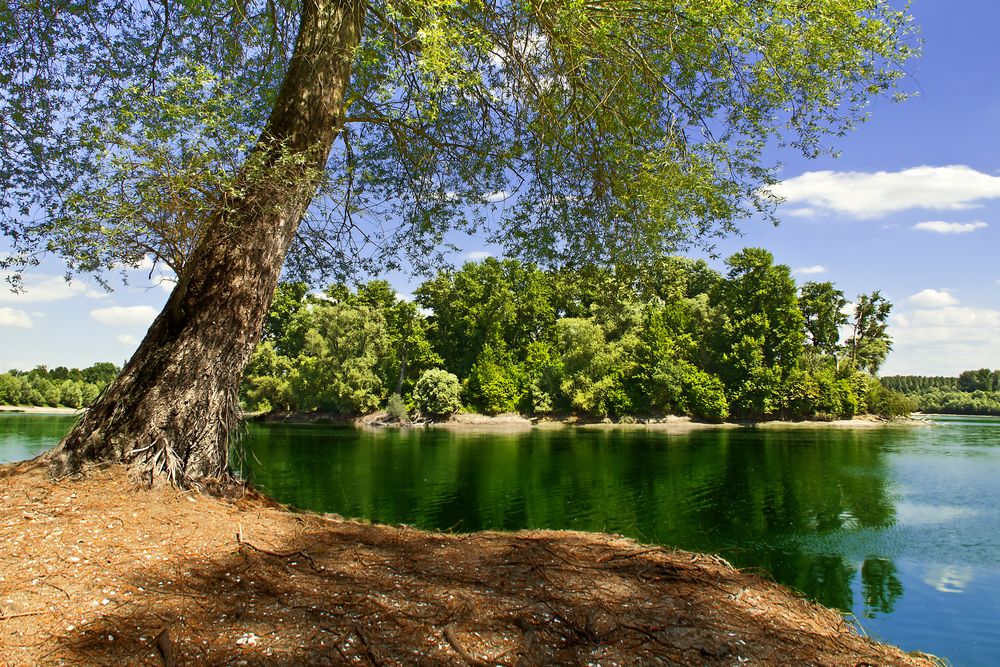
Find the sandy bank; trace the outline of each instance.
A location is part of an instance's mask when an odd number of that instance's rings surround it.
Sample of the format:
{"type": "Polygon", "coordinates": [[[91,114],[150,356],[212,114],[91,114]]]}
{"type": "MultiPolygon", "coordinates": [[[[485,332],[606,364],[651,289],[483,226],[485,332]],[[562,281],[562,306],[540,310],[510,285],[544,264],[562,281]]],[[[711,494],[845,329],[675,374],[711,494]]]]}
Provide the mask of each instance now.
{"type": "Polygon", "coordinates": [[[337,424],[376,428],[434,428],[460,432],[516,432],[539,428],[553,428],[574,427],[593,429],[642,429],[673,433],[684,433],[696,430],[750,428],[775,429],[875,428],[890,426],[930,426],[929,420],[920,417],[888,420],[866,414],[849,420],[810,421],[710,422],[698,421],[686,416],[669,416],[653,418],[627,418],[617,421],[599,419],[574,415],[531,418],[515,413],[492,415],[465,412],[457,413],[445,420],[411,422],[402,424],[390,418],[385,410],[359,417],[351,417],[322,413],[276,413],[248,416],[252,420],[268,423],[337,424]]]}
{"type": "Polygon", "coordinates": [[[719,558],[648,546],[610,535],[543,531],[451,535],[344,520],[336,516],[294,513],[252,493],[231,502],[170,488],[136,490],[117,466],[92,471],[83,478],[49,482],[40,464],[0,465],[0,545],[0,664],[245,664],[524,665],[577,664],[930,665],[934,663],[859,636],[837,613],[801,599],[755,575],[734,570],[719,558]]]}
{"type": "MultiPolygon", "coordinates": [[[[531,419],[512,413],[493,416],[470,413],[458,413],[446,421],[426,424],[431,427],[460,431],[514,431],[535,428],[556,428],[573,427],[591,429],[642,429],[677,434],[700,430],[750,428],[773,429],[849,429],[853,428],[862,429],[896,426],[926,426],[930,424],[926,419],[907,419],[887,420],[867,415],[848,420],[816,421],[710,422],[697,421],[685,416],[670,416],[650,419],[642,418],[617,421],[599,420],[574,416],[531,419]]],[[[371,424],[362,418],[361,423],[371,424]]]]}
{"type": "Polygon", "coordinates": [[[75,415],[82,414],[83,409],[79,409],[60,407],[19,406],[14,406],[0,405],[0,413],[13,413],[36,414],[42,415],[46,414],[55,415],[75,415]]]}
{"type": "Polygon", "coordinates": [[[888,420],[869,415],[865,415],[848,420],[816,421],[775,421],[757,422],[751,425],[756,428],[769,429],[822,428],[849,429],[858,429],[896,427],[920,427],[933,425],[929,420],[918,418],[900,418],[888,420]]]}

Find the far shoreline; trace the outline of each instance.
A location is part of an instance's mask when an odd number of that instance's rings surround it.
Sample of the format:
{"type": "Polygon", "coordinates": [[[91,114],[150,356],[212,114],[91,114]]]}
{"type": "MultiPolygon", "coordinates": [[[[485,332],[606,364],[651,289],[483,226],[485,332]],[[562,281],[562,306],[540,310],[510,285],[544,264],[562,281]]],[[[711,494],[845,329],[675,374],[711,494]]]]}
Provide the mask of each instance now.
{"type": "Polygon", "coordinates": [[[83,414],[87,408],[49,407],[45,406],[5,405],[0,405],[0,413],[13,414],[28,414],[41,415],[64,416],[71,416],[83,414]]]}
{"type": "Polygon", "coordinates": [[[859,415],[852,419],[824,420],[781,420],[726,422],[698,421],[689,416],[670,415],[650,418],[628,417],[614,421],[576,415],[528,417],[517,413],[491,415],[469,412],[459,412],[442,421],[399,422],[390,417],[386,411],[380,411],[355,417],[316,412],[266,413],[246,416],[246,420],[264,423],[316,424],[349,425],[369,429],[396,429],[417,428],[445,430],[460,433],[509,433],[540,429],[580,428],[585,429],[640,429],[677,434],[695,431],[719,429],[757,429],[774,430],[797,429],[866,429],[888,427],[931,426],[932,422],[923,415],[887,419],[873,415],[859,415]]]}
{"type": "MultiPolygon", "coordinates": [[[[315,424],[352,426],[369,429],[430,428],[463,433],[487,432],[492,433],[517,432],[535,429],[554,429],[571,427],[589,429],[640,429],[677,434],[711,429],[760,429],[769,430],[818,429],[866,429],[897,426],[933,426],[930,414],[916,413],[910,416],[887,419],[871,415],[860,415],[851,419],[825,420],[779,420],[728,422],[699,421],[687,416],[670,415],[652,418],[627,417],[618,421],[604,420],[576,415],[529,417],[515,413],[492,415],[469,412],[456,413],[444,421],[399,422],[391,420],[387,412],[380,411],[362,416],[347,416],[330,413],[304,412],[246,413],[243,420],[264,423],[315,424]]],[[[43,416],[80,416],[87,408],[0,405],[0,414],[17,414],[43,416]]]]}

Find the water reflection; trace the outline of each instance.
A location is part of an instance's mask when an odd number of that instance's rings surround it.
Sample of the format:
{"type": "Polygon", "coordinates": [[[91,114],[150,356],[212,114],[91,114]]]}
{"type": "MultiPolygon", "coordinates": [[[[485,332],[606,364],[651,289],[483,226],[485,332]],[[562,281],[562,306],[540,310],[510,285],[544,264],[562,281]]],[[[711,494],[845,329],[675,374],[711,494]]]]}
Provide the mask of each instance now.
{"type": "MultiPolygon", "coordinates": [[[[839,554],[814,550],[800,537],[889,528],[897,521],[883,450],[866,433],[853,431],[709,431],[679,436],[632,430],[537,430],[511,435],[467,435],[444,431],[357,431],[352,429],[254,425],[248,444],[256,461],[246,472],[268,492],[294,505],[389,523],[405,523],[431,529],[469,531],[488,529],[563,528],[623,533],[641,540],[722,554],[738,566],[755,568],[825,604],[849,611],[852,607],[852,582],[858,575],[858,565],[839,554]]],[[[901,592],[898,577],[874,587],[879,572],[892,572],[887,555],[877,553],[861,572],[876,610],[886,610],[901,592]]]]}
{"type": "Polygon", "coordinates": [[[55,446],[77,418],[73,416],[33,415],[8,412],[0,412],[0,463],[25,460],[32,458],[55,446]]]}
{"type": "Polygon", "coordinates": [[[946,565],[935,565],[928,568],[921,579],[936,590],[943,593],[963,593],[975,577],[973,568],[968,566],[946,565]]]}
{"type": "Polygon", "coordinates": [[[864,614],[868,618],[872,618],[879,614],[890,614],[894,609],[895,602],[903,595],[903,586],[897,575],[895,564],[891,560],[880,558],[870,558],[865,560],[861,568],[861,577],[865,609],[864,614]]]}

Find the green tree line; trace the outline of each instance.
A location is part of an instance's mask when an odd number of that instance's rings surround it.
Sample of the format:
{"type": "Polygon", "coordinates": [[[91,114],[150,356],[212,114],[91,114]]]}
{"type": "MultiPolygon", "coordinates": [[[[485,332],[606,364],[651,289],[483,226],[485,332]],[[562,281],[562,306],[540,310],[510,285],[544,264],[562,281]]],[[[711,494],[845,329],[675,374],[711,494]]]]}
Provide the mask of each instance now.
{"type": "Polygon", "coordinates": [[[23,405],[27,406],[79,408],[91,405],[106,385],[117,376],[120,369],[110,362],[98,362],[84,369],[57,367],[50,370],[45,365],[40,365],[29,371],[11,370],[0,375],[0,405],[23,405]]]}
{"type": "Polygon", "coordinates": [[[919,410],[930,413],[949,414],[984,415],[1000,416],[1000,370],[980,369],[963,371],[956,377],[898,376],[888,376],[881,379],[882,384],[889,389],[901,392],[915,402],[919,410]]]}
{"type": "Polygon", "coordinates": [[[376,280],[352,289],[339,284],[311,294],[303,283],[281,283],[268,316],[264,339],[253,356],[240,393],[245,407],[252,411],[290,410],[361,414],[385,405],[394,396],[395,413],[404,405],[434,416],[463,408],[486,413],[577,414],[595,417],[684,414],[707,420],[778,418],[842,419],[865,411],[889,416],[911,412],[915,405],[873,378],[892,346],[885,325],[892,305],[877,292],[858,296],[851,312],[844,296],[831,282],[796,284],[787,266],[776,264],[768,251],[749,247],[729,257],[723,275],[702,261],[672,256],[627,272],[601,268],[547,270],[512,259],[489,259],[440,272],[417,287],[413,302],[400,299],[386,281],[376,280]],[[841,342],[841,329],[851,334],[841,342]]]}

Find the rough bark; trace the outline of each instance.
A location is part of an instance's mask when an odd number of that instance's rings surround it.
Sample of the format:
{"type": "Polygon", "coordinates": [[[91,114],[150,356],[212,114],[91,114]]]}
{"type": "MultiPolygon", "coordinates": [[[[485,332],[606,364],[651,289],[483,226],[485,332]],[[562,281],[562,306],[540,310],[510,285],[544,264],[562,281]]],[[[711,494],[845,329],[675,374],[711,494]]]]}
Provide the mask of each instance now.
{"type": "Polygon", "coordinates": [[[364,0],[304,0],[296,49],[267,125],[238,180],[241,186],[206,222],[206,231],[184,269],[167,303],[124,370],[51,454],[52,474],[61,475],[76,472],[88,461],[122,461],[151,483],[163,481],[185,485],[200,478],[226,476],[228,469],[229,438],[240,417],[236,393],[246,364],[259,338],[288,247],[314,194],[333,143],[342,126],[343,104],[354,50],[360,40],[364,9],[364,0]]]}

